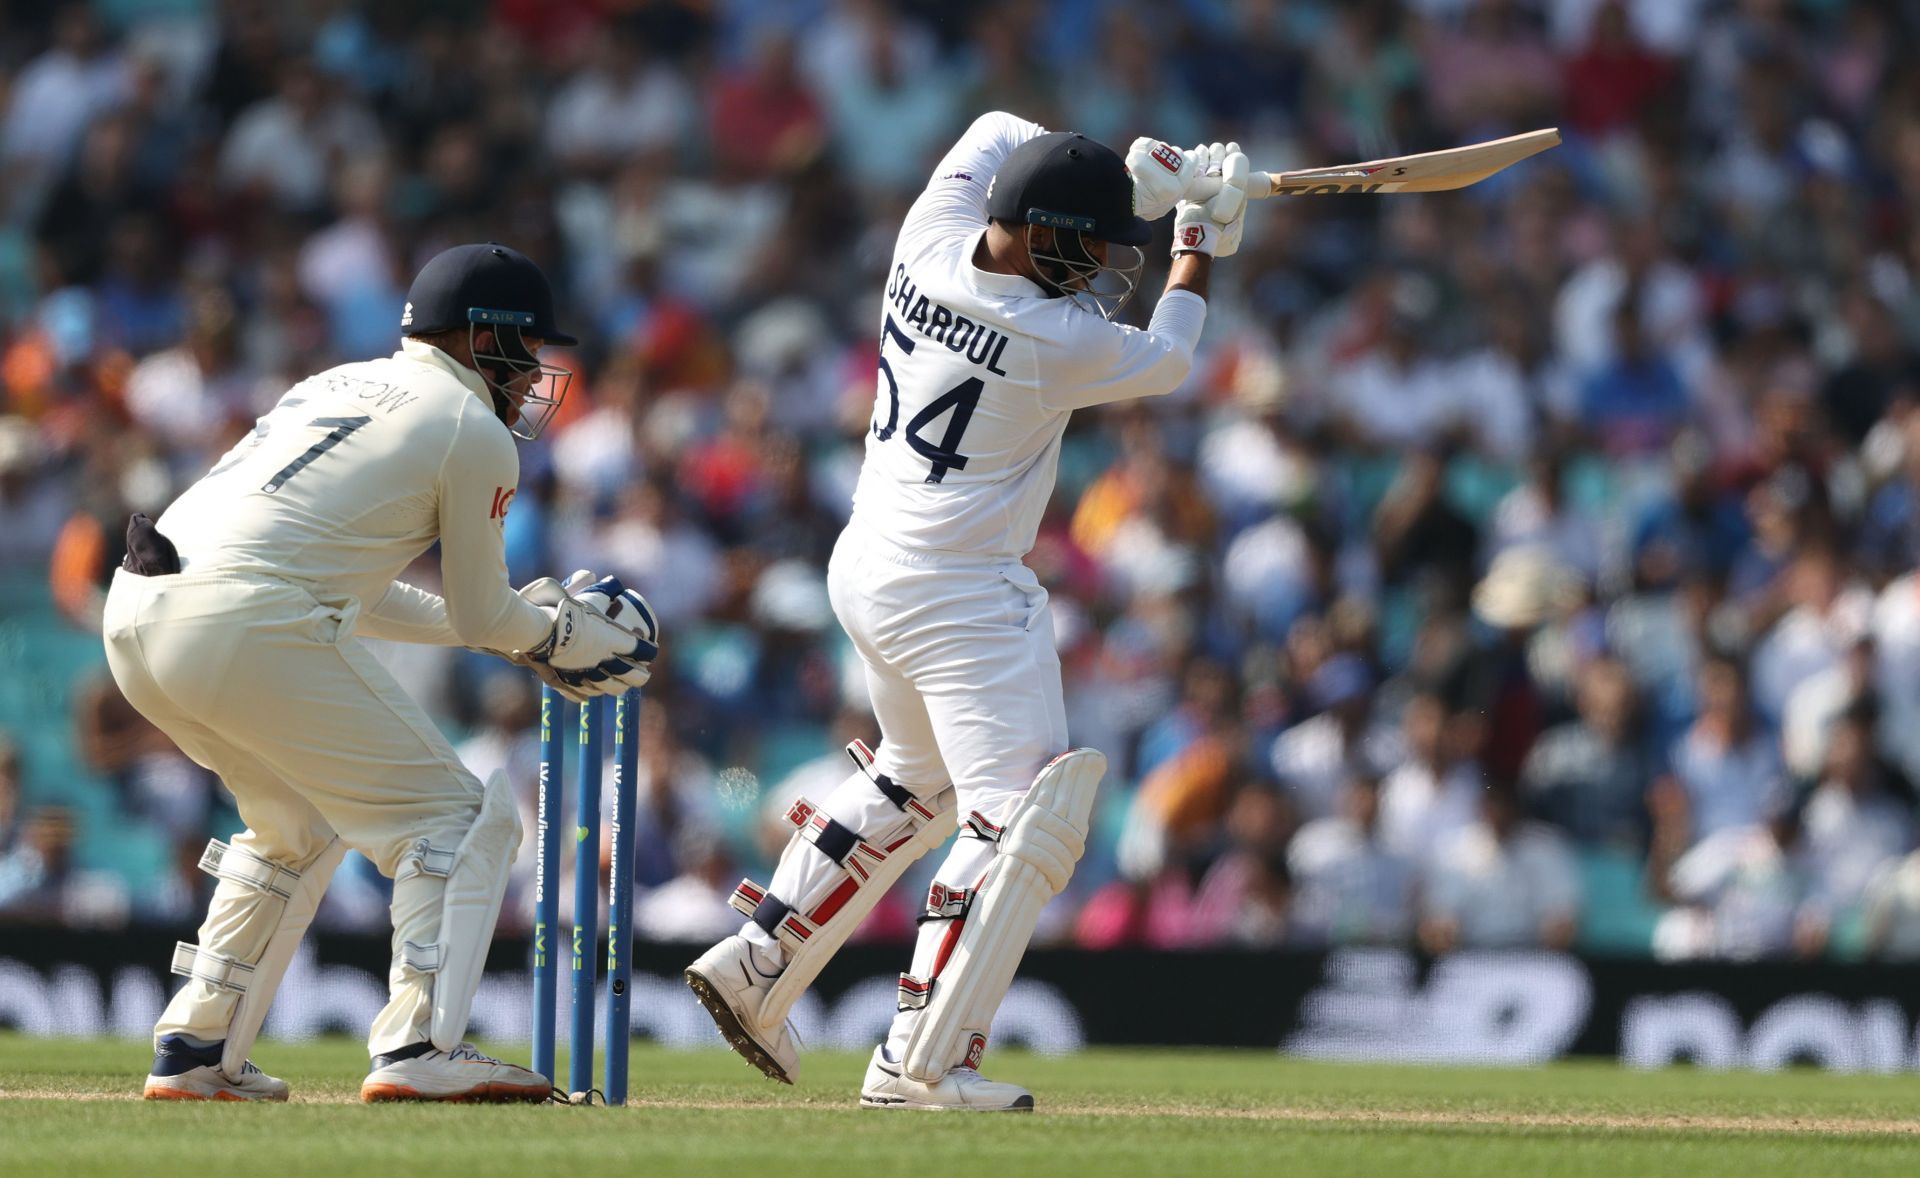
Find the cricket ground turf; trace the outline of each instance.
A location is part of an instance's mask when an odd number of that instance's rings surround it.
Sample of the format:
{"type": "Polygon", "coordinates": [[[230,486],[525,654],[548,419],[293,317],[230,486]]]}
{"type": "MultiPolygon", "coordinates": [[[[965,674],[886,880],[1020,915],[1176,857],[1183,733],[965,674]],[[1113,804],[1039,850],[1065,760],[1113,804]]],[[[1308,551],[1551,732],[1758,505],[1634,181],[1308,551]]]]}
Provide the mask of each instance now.
{"type": "Polygon", "coordinates": [[[833,1175],[911,1173],[1094,1175],[1278,1174],[1509,1175],[1855,1175],[1920,1173],[1920,1076],[1839,1076],[1803,1070],[1779,1073],[1639,1072],[1583,1061],[1527,1070],[1316,1064],[1259,1052],[1099,1050],[1061,1058],[994,1052],[989,1074],[1033,1088],[1038,1114],[962,1115],[868,1111],[854,1107],[864,1056],[808,1054],[796,1087],[768,1083],[729,1053],[672,1051],[635,1044],[628,1107],[360,1105],[356,1091],[366,1064],[358,1042],[263,1043],[255,1061],[294,1085],[289,1105],[145,1103],[137,1098],[150,1056],[145,1043],[115,1040],[36,1040],[0,1033],[0,1174],[70,1178],[90,1176],[380,1174],[578,1178],[606,1174],[833,1175]]]}

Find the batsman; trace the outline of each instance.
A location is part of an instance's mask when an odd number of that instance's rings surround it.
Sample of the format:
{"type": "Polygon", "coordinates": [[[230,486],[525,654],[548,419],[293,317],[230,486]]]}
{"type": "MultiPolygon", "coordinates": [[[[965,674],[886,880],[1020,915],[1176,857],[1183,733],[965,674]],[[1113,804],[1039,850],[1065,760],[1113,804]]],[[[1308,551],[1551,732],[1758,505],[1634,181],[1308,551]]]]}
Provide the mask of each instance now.
{"type": "Polygon", "coordinates": [[[1085,137],[993,112],[978,119],[943,159],[903,223],[884,290],[875,409],[851,516],[828,565],[831,604],[861,660],[881,735],[877,750],[852,744],[853,773],[817,804],[801,801],[788,816],[796,827],[767,888],[744,882],[732,899],[747,921],[688,968],[686,979],[732,1046],[769,1077],[791,1082],[799,1061],[785,1017],[823,966],[910,863],[959,832],[928,893],[910,968],[899,980],[897,1016],[866,1070],[860,1104],[885,1109],[1032,1110],[1032,1093],[979,1074],[992,1023],[1045,904],[1066,886],[1082,853],[1105,756],[1069,745],[1047,592],[1024,564],[1054,484],[1062,434],[1074,409],[1173,392],[1187,377],[1203,322],[1211,259],[1232,254],[1240,240],[1249,166],[1234,143],[1183,151],[1151,139],[1137,140],[1126,158],[1085,137]],[[1138,283],[1152,220],[1176,211],[1170,279],[1145,331],[1112,322],[1138,283]]]}
{"type": "Polygon", "coordinates": [[[528,666],[571,699],[618,693],[646,682],[659,634],[650,608],[616,581],[578,572],[563,585],[547,577],[514,592],[507,578],[501,530],[519,478],[514,437],[534,438],[561,403],[571,374],[538,359],[543,346],[576,343],[556,325],[549,282],[530,259],[502,245],[482,243],[453,247],[429,260],[410,287],[399,350],[389,357],[332,368],[300,382],[155,523],[136,514],[105,605],[104,636],[110,669],[127,698],[195,760],[219,774],[235,798],[245,831],[209,845],[199,865],[218,880],[198,941],[177,946],[171,969],[186,978],[158,1021],[147,1099],[286,1100],[289,1088],[247,1058],[285,971],[345,850],[357,849],[393,880],[389,999],[372,1024],[363,1100],[543,1101],[552,1091],[545,1076],[475,1051],[464,1034],[522,829],[504,772],[482,783],[462,765],[444,736],[359,640],[363,637],[484,649],[528,666]],[[401,570],[437,542],[445,597],[394,580],[401,570]]]}

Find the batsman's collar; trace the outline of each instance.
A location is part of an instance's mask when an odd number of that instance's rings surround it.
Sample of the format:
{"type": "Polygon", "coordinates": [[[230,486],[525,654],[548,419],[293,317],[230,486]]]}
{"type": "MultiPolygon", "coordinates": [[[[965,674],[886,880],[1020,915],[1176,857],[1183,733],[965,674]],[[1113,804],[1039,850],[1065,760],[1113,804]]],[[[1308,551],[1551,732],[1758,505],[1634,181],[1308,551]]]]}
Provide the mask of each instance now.
{"type": "MultiPolygon", "coordinates": [[[[963,272],[976,290],[989,295],[1039,298],[1045,296],[1045,292],[1036,284],[1026,277],[1015,274],[1004,274],[987,271],[969,263],[963,272]]],[[[970,250],[967,255],[970,259],[974,252],[970,250]]]]}
{"type": "Polygon", "coordinates": [[[483,404],[492,407],[492,396],[480,374],[462,364],[437,347],[416,338],[402,337],[401,350],[394,355],[396,359],[407,359],[441,371],[453,377],[482,400],[483,404]]]}

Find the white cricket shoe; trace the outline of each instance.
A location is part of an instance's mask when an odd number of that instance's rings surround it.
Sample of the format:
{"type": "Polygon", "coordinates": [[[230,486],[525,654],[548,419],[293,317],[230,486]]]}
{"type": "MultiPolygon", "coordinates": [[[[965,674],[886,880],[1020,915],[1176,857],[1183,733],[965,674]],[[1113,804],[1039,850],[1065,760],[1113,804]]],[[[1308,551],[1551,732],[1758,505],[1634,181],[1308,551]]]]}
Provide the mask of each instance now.
{"type": "Polygon", "coordinates": [[[883,1046],[875,1049],[865,1076],[860,1101],[862,1107],[892,1109],[1031,1112],[1034,1108],[1034,1097],[1029,1091],[1016,1085],[988,1080],[971,1067],[957,1066],[934,1084],[925,1084],[906,1075],[901,1065],[886,1059],[883,1046]]]}
{"type": "Polygon", "coordinates": [[[375,1058],[373,1069],[361,1086],[361,1099],[367,1103],[402,1101],[478,1102],[536,1102],[548,1100],[554,1091],[547,1078],[533,1071],[482,1054],[470,1044],[464,1042],[451,1051],[441,1051],[426,1043],[375,1058]]]}
{"type": "Polygon", "coordinates": [[[767,976],[754,965],[750,941],[737,933],[716,944],[685,970],[684,979],[713,1019],[725,1040],[734,1050],[769,1078],[791,1084],[798,1069],[798,1053],[786,1024],[771,1033],[760,1026],[759,1013],[777,975],[767,976]]]}
{"type": "Polygon", "coordinates": [[[244,1062],[238,1078],[230,1078],[218,1067],[224,1045],[218,1042],[205,1047],[194,1047],[178,1036],[168,1035],[161,1038],[156,1051],[153,1070],[145,1082],[142,1098],[150,1100],[217,1101],[287,1101],[290,1085],[263,1072],[250,1061],[244,1062]]]}

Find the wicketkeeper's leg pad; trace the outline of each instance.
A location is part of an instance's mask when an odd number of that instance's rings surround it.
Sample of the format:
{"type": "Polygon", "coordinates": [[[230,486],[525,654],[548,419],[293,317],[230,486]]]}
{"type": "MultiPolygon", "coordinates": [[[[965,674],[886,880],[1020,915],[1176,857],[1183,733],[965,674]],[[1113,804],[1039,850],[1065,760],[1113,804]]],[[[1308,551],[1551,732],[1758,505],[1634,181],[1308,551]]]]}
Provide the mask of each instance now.
{"type": "MultiPolygon", "coordinates": [[[[438,849],[424,837],[404,856],[395,875],[395,912],[420,911],[427,893],[437,893],[438,918],[429,939],[408,937],[413,930],[395,927],[399,943],[393,975],[397,983],[431,986],[431,1014],[427,1029],[429,1041],[439,1050],[452,1051],[464,1039],[468,1022],[522,832],[510,785],[504,771],[495,771],[485,784],[480,811],[457,846],[438,849]]],[[[394,1033],[376,1023],[376,1035],[394,1033]]]]}
{"type": "MultiPolygon", "coordinates": [[[[902,980],[902,1009],[919,1008],[908,1031],[901,1063],[909,1077],[933,1084],[958,1065],[977,1066],[994,1016],[1007,991],[1045,904],[1066,887],[1084,850],[1094,798],[1106,767],[1106,757],[1093,749],[1075,749],[1046,764],[1000,834],[991,861],[974,895],[952,903],[961,919],[951,921],[961,931],[924,978],[909,975],[902,980]]],[[[936,896],[929,898],[929,915],[934,915],[936,896]]]]}
{"type": "Polygon", "coordinates": [[[776,945],[786,964],[760,1010],[762,1027],[778,1028],[827,962],[911,864],[946,840],[956,827],[951,787],[925,797],[873,771],[873,753],[857,740],[847,747],[857,770],[818,806],[802,799],[786,815],[796,828],[767,889],[743,880],[730,903],[750,920],[745,933],[763,945],[776,945]]]}
{"type": "Polygon", "coordinates": [[[220,928],[219,947],[178,942],[170,970],[202,985],[182,992],[185,999],[210,991],[238,996],[226,1029],[220,1069],[231,1078],[239,1077],[279,985],[334,873],[348,848],[336,837],[300,869],[261,855],[246,846],[211,840],[199,862],[200,869],[220,880],[202,936],[211,928],[220,928]],[[247,942],[257,944],[263,932],[265,945],[256,952],[247,952],[247,942]]]}

